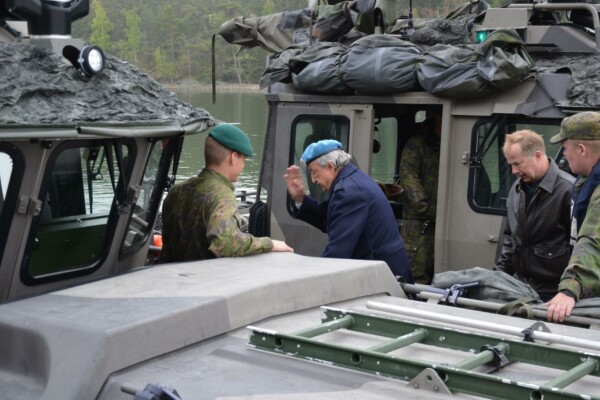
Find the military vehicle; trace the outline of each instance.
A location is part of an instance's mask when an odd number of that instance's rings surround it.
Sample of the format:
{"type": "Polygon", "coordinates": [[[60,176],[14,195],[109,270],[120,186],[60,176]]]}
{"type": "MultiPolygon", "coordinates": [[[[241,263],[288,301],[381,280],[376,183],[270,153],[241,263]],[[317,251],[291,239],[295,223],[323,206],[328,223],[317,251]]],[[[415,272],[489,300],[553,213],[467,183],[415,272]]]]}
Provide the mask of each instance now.
{"type": "MultiPolygon", "coordinates": [[[[545,399],[600,398],[600,336],[595,329],[540,322],[408,299],[386,264],[380,261],[324,259],[309,256],[317,251],[316,233],[294,223],[287,213],[281,175],[316,124],[332,127],[360,166],[379,179],[390,182],[396,172],[394,164],[408,131],[432,110],[443,112],[443,132],[439,192],[436,256],[438,270],[491,263],[494,247],[481,248],[481,231],[497,236],[508,176],[498,150],[499,134],[524,125],[554,131],[562,116],[576,108],[561,105],[572,78],[566,72],[546,72],[505,91],[471,101],[436,96],[423,91],[381,96],[301,94],[288,85],[272,85],[267,95],[270,111],[260,188],[267,205],[265,230],[296,245],[297,254],[266,254],[239,259],[229,258],[144,266],[161,197],[175,176],[183,137],[208,129],[217,122],[205,111],[185,104],[130,64],[106,54],[98,47],[70,37],[70,23],[88,13],[86,0],[1,0],[0,62],[3,99],[0,120],[0,399],[331,399],[444,398],[545,399]],[[489,174],[488,203],[476,196],[478,171],[489,174]],[[376,172],[376,157],[388,154],[382,164],[386,169],[376,172]],[[382,144],[380,153],[372,153],[374,139],[382,144]]],[[[487,10],[483,25],[488,30],[519,22],[529,38],[545,46],[568,47],[593,58],[597,42],[586,29],[570,25],[538,26],[532,21],[539,4],[487,10]]],[[[597,6],[580,4],[551,4],[550,10],[584,9],[598,27],[597,6]]]]}
{"type": "MultiPolygon", "coordinates": [[[[505,89],[493,82],[494,90],[471,94],[467,85],[433,94],[422,88],[377,94],[372,92],[351,90],[339,95],[330,86],[322,90],[305,90],[296,86],[302,74],[290,64],[288,76],[275,69],[269,71],[286,77],[268,86],[266,97],[269,107],[260,188],[270,211],[270,234],[283,237],[301,254],[320,255],[326,242],[326,235],[292,216],[289,212],[291,200],[281,182],[287,167],[297,163],[308,144],[324,137],[340,140],[358,166],[380,182],[390,185],[397,182],[403,146],[410,136],[418,132],[431,114],[442,113],[442,124],[437,213],[435,228],[435,272],[457,270],[475,266],[491,267],[495,262],[502,217],[506,213],[508,190],[515,179],[502,153],[504,135],[522,129],[532,129],[547,138],[558,132],[562,118],[579,111],[599,109],[600,101],[594,93],[597,87],[596,72],[598,57],[597,6],[583,1],[515,2],[503,8],[491,8],[471,17],[470,43],[475,44],[490,33],[500,28],[515,27],[535,65],[532,69],[505,89]]],[[[546,140],[548,153],[560,159],[560,146],[551,144],[546,140]]],[[[320,189],[307,182],[313,197],[323,199],[320,189]]],[[[222,34],[228,40],[249,47],[248,41],[233,40],[227,31],[222,34]]],[[[292,59],[302,66],[311,63],[299,61],[292,59]]],[[[448,57],[446,69],[453,68],[448,57]]],[[[406,34],[399,29],[396,38],[406,34]]],[[[431,31],[431,35],[442,35],[439,31],[431,31]]],[[[381,84],[375,78],[372,85],[381,84]]],[[[251,28],[253,23],[243,20],[251,28]]],[[[262,45],[259,39],[254,45],[262,45]]],[[[460,26],[467,24],[461,19],[460,26]]]]}

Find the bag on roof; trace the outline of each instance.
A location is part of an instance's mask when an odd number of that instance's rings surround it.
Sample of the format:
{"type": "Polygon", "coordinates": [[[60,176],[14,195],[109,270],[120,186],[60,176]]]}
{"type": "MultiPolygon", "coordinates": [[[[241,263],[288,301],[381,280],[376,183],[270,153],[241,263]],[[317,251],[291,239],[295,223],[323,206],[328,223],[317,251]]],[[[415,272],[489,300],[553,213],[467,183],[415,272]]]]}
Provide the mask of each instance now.
{"type": "Polygon", "coordinates": [[[289,62],[291,58],[298,56],[307,48],[299,46],[289,48],[286,50],[273,57],[272,60],[263,73],[260,79],[260,88],[263,89],[277,82],[286,83],[292,82],[291,71],[290,72],[289,62]]]}
{"type": "Polygon", "coordinates": [[[354,25],[358,31],[369,34],[375,33],[375,29],[377,26],[381,27],[381,33],[388,32],[395,24],[397,19],[396,0],[356,0],[351,2],[351,9],[355,12],[354,21],[354,25]]]}
{"type": "Polygon", "coordinates": [[[270,15],[250,18],[238,17],[232,19],[222,24],[218,33],[228,42],[232,44],[237,44],[245,48],[250,48],[259,46],[269,52],[274,53],[279,53],[292,46],[297,45],[305,45],[310,43],[310,29],[312,22],[312,9],[303,9],[295,11],[288,11],[270,15]]]}
{"type": "Polygon", "coordinates": [[[307,48],[302,54],[291,58],[289,63],[293,81],[296,88],[304,90],[324,93],[341,94],[349,94],[354,91],[342,82],[339,76],[338,68],[339,58],[347,48],[343,45],[338,43],[315,43],[307,48]]]}
{"type": "Polygon", "coordinates": [[[379,94],[409,91],[417,85],[415,67],[422,53],[419,47],[409,42],[387,35],[372,35],[359,39],[353,43],[343,55],[340,60],[339,72],[342,80],[345,84],[358,92],[379,94]]]}
{"type": "Polygon", "coordinates": [[[361,32],[372,34],[376,26],[381,26],[384,31],[396,23],[396,5],[394,0],[354,0],[341,2],[334,5],[320,5],[314,9],[309,8],[293,11],[282,12],[270,15],[249,18],[241,17],[234,18],[222,24],[218,32],[227,42],[249,48],[259,46],[269,52],[274,53],[279,53],[292,46],[307,45],[311,43],[311,37],[318,42],[337,41],[354,28],[361,32]]]}
{"type": "Polygon", "coordinates": [[[478,285],[467,290],[467,298],[490,301],[507,302],[514,301],[519,299],[528,298],[533,300],[533,302],[541,303],[538,293],[534,291],[531,287],[509,274],[499,271],[493,271],[480,267],[457,271],[448,271],[436,274],[431,285],[437,288],[446,289],[455,284],[465,284],[478,281],[478,285]]]}
{"type": "Polygon", "coordinates": [[[474,98],[483,96],[497,90],[513,86],[522,80],[530,71],[533,66],[533,61],[527,52],[523,41],[514,29],[500,29],[493,32],[481,43],[475,47],[471,45],[458,46],[446,45],[435,45],[425,51],[417,68],[417,74],[419,82],[426,91],[442,96],[448,96],[460,98],[474,98]]]}
{"type": "Polygon", "coordinates": [[[347,1],[333,5],[322,5],[317,8],[315,21],[312,30],[312,38],[319,42],[336,42],[353,28],[354,25],[350,9],[350,2],[347,1]]]}

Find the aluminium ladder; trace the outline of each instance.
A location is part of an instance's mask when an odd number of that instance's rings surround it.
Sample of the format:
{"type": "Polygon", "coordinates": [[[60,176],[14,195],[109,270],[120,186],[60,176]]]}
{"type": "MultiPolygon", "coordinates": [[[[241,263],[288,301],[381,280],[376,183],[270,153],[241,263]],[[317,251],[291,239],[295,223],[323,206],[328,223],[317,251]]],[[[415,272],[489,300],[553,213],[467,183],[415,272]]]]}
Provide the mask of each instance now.
{"type": "Polygon", "coordinates": [[[588,375],[598,380],[592,387],[600,386],[600,355],[587,351],[572,350],[534,343],[531,336],[526,334],[524,341],[504,338],[482,333],[471,333],[463,329],[433,326],[423,322],[415,322],[327,307],[322,307],[324,316],[321,324],[289,334],[248,326],[251,331],[249,345],[257,349],[329,364],[407,381],[414,387],[447,394],[462,393],[493,399],[529,399],[533,400],[576,399],[600,399],[589,394],[570,392],[564,388],[588,375]],[[460,361],[449,364],[438,362],[434,363],[389,353],[408,347],[413,344],[425,345],[429,349],[442,348],[467,353],[460,361]],[[560,370],[552,378],[542,383],[531,383],[492,374],[516,362],[560,370]],[[327,342],[313,338],[332,332],[343,334],[345,330],[378,336],[381,343],[365,348],[327,342]]]}

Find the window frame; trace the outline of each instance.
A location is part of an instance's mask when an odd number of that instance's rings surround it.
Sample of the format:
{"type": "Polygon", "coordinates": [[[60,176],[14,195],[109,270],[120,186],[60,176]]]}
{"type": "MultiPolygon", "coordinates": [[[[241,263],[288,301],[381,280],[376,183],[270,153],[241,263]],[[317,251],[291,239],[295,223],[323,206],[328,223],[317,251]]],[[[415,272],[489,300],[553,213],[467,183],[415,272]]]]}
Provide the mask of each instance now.
{"type": "MultiPolygon", "coordinates": [[[[296,149],[297,127],[299,123],[304,122],[321,120],[322,121],[330,121],[334,123],[343,123],[347,128],[347,132],[341,132],[340,136],[346,136],[344,140],[339,140],[342,144],[342,150],[349,152],[350,132],[351,120],[345,114],[298,114],[293,120],[291,124],[290,137],[290,143],[288,161],[288,165],[293,165],[296,161],[296,149]]],[[[286,190],[287,205],[288,213],[293,216],[293,210],[292,206],[293,200],[288,192],[286,190]]],[[[301,171],[308,182],[311,176],[306,176],[306,171],[301,171]]],[[[301,153],[298,156],[298,162],[301,157],[301,153]]],[[[305,182],[308,186],[311,183],[305,182]]]]}
{"type": "MultiPolygon", "coordinates": [[[[555,126],[558,134],[560,127],[561,119],[538,119],[510,114],[496,114],[491,116],[479,119],[474,125],[471,134],[471,143],[468,164],[469,171],[468,175],[467,196],[467,200],[471,209],[477,213],[483,214],[507,216],[507,208],[484,207],[476,203],[474,198],[476,189],[475,184],[475,170],[480,167],[483,168],[482,160],[477,160],[478,156],[477,151],[480,145],[478,133],[480,128],[486,124],[492,124],[497,121],[498,125],[495,135],[498,142],[499,165],[499,170],[506,167],[510,169],[507,172],[509,182],[508,191],[511,188],[517,178],[513,175],[504,156],[502,152],[502,148],[504,141],[504,137],[499,138],[500,134],[511,133],[523,129],[528,129],[526,125],[547,126],[555,126]],[[509,127],[503,131],[502,127],[509,127]]],[[[555,156],[548,152],[548,142],[545,138],[546,153],[549,157],[554,159],[558,164],[563,155],[560,147],[557,151],[555,156]]]]}
{"type": "MultiPolygon", "coordinates": [[[[30,263],[35,245],[35,240],[39,232],[42,221],[42,215],[37,215],[32,218],[26,246],[20,269],[20,279],[25,285],[33,286],[92,274],[100,268],[108,256],[120,216],[117,205],[118,192],[114,192],[113,198],[107,218],[104,241],[101,247],[100,255],[93,262],[88,265],[57,271],[42,275],[35,276],[30,273],[30,263]]],[[[48,159],[38,199],[45,199],[49,192],[52,179],[52,174],[58,158],[65,151],[76,148],[81,149],[109,145],[113,151],[115,145],[127,147],[127,163],[123,166],[125,171],[120,171],[119,179],[127,179],[121,185],[127,188],[129,183],[135,162],[137,150],[134,139],[128,138],[118,139],[90,139],[65,142],[56,147],[48,159]]],[[[87,194],[86,187],[83,194],[87,194]]]]}
{"type": "MultiPolygon", "coordinates": [[[[169,146],[162,152],[158,167],[158,173],[156,179],[157,184],[152,190],[149,201],[151,205],[147,212],[149,212],[148,221],[156,222],[156,218],[161,207],[163,194],[169,183],[169,172],[173,166],[173,162],[178,162],[179,154],[182,150],[183,142],[183,136],[173,136],[169,137],[164,137],[147,139],[151,142],[151,144],[141,177],[138,183],[141,186],[151,160],[151,155],[158,143],[164,140],[169,139],[169,146]],[[168,165],[164,166],[165,161],[168,165]],[[177,152],[177,161],[175,158],[177,152]]],[[[145,245],[149,236],[154,233],[154,224],[148,226],[143,237],[134,244],[126,248],[125,242],[134,213],[132,211],[127,223],[128,229],[126,230],[120,245],[119,259],[121,260],[136,252],[140,247],[145,245]]],[[[140,198],[131,206],[135,208],[140,198]]]]}
{"type": "Polygon", "coordinates": [[[14,215],[15,215],[18,202],[18,198],[25,170],[26,161],[25,157],[18,147],[10,143],[0,141],[0,151],[8,155],[12,159],[13,166],[7,188],[7,193],[0,211],[0,263],[3,258],[5,248],[8,240],[10,229],[14,215]]]}

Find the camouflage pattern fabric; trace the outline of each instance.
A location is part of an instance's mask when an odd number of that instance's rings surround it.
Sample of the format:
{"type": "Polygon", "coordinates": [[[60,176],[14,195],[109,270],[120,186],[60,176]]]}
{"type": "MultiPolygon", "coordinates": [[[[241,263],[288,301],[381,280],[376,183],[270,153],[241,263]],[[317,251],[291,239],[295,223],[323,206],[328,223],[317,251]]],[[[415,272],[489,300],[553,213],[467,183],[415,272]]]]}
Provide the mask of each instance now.
{"type": "Polygon", "coordinates": [[[258,238],[241,231],[242,218],[238,211],[233,184],[217,172],[204,168],[199,175],[173,187],[166,198],[163,205],[163,247],[160,259],[165,262],[184,261],[199,259],[208,259],[218,257],[235,257],[268,252],[272,250],[273,246],[272,240],[267,237],[258,238]]]}
{"type": "Polygon", "coordinates": [[[430,222],[419,220],[403,220],[401,231],[401,235],[405,242],[405,249],[407,254],[414,279],[416,283],[429,284],[432,280],[434,269],[434,250],[435,226],[430,222]]]}
{"type": "Polygon", "coordinates": [[[569,290],[575,294],[578,300],[585,297],[600,297],[600,185],[594,191],[590,200],[585,218],[577,235],[577,239],[569,263],[562,276],[559,286],[559,291],[565,289],[569,290]]]}
{"type": "Polygon", "coordinates": [[[550,139],[551,143],[558,143],[564,140],[600,140],[600,113],[596,112],[582,112],[563,119],[561,123],[561,132],[550,139]]]}
{"type": "Polygon", "coordinates": [[[425,135],[415,135],[407,141],[402,153],[400,168],[400,185],[404,190],[401,195],[403,207],[403,222],[401,234],[405,241],[406,250],[410,263],[415,282],[420,283],[430,283],[433,276],[435,223],[439,161],[439,146],[429,146],[425,135]]]}

